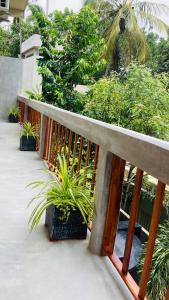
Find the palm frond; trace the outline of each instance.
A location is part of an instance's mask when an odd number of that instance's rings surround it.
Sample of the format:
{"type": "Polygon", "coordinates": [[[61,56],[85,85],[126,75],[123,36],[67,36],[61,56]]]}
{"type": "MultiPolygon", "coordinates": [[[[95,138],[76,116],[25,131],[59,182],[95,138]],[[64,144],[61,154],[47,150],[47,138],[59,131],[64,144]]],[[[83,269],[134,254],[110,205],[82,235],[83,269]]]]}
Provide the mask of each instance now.
{"type": "Polygon", "coordinates": [[[160,33],[164,33],[168,34],[169,28],[169,27],[166,23],[156,16],[155,16],[151,14],[149,14],[143,11],[142,12],[141,10],[140,15],[146,26],[152,27],[152,28],[156,30],[160,33]]]}
{"type": "Polygon", "coordinates": [[[139,11],[142,11],[148,14],[154,15],[158,15],[162,13],[168,14],[169,12],[169,5],[160,3],[153,2],[147,1],[143,1],[141,2],[137,1],[136,7],[138,7],[139,11]]]}
{"type": "Polygon", "coordinates": [[[113,54],[117,46],[117,41],[120,33],[120,29],[119,24],[121,18],[122,18],[124,10],[125,10],[125,6],[121,7],[123,8],[120,8],[113,21],[110,28],[107,33],[107,48],[105,56],[107,60],[111,60],[110,59],[112,56],[112,52],[113,54]]]}

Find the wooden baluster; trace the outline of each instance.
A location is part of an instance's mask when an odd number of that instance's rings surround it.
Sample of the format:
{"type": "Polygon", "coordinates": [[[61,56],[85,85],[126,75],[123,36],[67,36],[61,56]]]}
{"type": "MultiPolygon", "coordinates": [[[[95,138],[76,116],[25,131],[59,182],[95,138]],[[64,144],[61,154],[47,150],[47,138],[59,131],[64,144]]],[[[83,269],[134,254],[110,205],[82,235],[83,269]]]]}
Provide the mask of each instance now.
{"type": "Polygon", "coordinates": [[[144,299],[144,298],[146,294],[146,290],[150,272],[152,260],[152,257],[154,249],[155,243],[158,227],[160,220],[160,215],[163,203],[164,196],[165,190],[165,184],[159,181],[158,183],[156,195],[154,202],[154,204],[151,222],[150,228],[149,235],[146,252],[144,264],[141,277],[139,287],[140,285],[139,294],[140,299],[144,299]]]}
{"type": "Polygon", "coordinates": [[[80,145],[79,150],[78,161],[77,174],[76,173],[77,178],[77,182],[78,182],[78,178],[80,174],[81,165],[82,159],[83,146],[84,140],[82,136],[80,138],[80,145]]]}
{"type": "Polygon", "coordinates": [[[66,154],[66,147],[68,134],[68,130],[69,129],[65,128],[64,142],[64,157],[66,154]]]}
{"type": "Polygon", "coordinates": [[[55,139],[56,135],[57,125],[55,121],[53,121],[52,132],[52,139],[51,144],[52,142],[51,149],[51,161],[54,166],[55,152],[55,139]]]}
{"type": "Polygon", "coordinates": [[[73,155],[72,164],[71,175],[72,177],[74,173],[74,169],[75,165],[74,166],[75,162],[76,155],[77,145],[78,136],[79,135],[75,134],[74,144],[73,155]]]}
{"type": "Polygon", "coordinates": [[[62,149],[64,145],[63,143],[64,135],[64,127],[62,124],[61,128],[62,127],[61,131],[60,144],[60,148],[59,153],[61,156],[62,152],[62,149]]]}
{"type": "Polygon", "coordinates": [[[95,187],[96,177],[96,171],[98,159],[99,150],[99,146],[97,145],[96,144],[95,149],[94,162],[93,166],[92,177],[91,188],[91,192],[93,192],[95,187]]]}
{"type": "Polygon", "coordinates": [[[70,129],[69,134],[69,140],[68,149],[67,162],[67,167],[69,167],[70,155],[71,151],[72,139],[72,132],[70,129]]]}
{"type": "Polygon", "coordinates": [[[120,211],[120,206],[122,190],[124,177],[125,165],[125,161],[119,157],[115,155],[113,155],[113,159],[112,163],[113,165],[111,179],[109,190],[109,199],[108,203],[106,220],[105,224],[103,240],[103,249],[102,251],[103,255],[110,255],[112,254],[114,249],[115,241],[117,230],[118,222],[120,211]]]}
{"type": "Polygon", "coordinates": [[[84,189],[86,187],[87,177],[89,163],[90,155],[91,142],[89,140],[87,146],[86,159],[84,172],[83,187],[84,189]]]}
{"type": "Polygon", "coordinates": [[[44,148],[44,152],[43,156],[44,160],[47,160],[47,155],[48,143],[49,129],[49,119],[50,118],[46,117],[46,122],[45,137],[44,148]]]}
{"type": "Polygon", "coordinates": [[[140,198],[142,185],[143,171],[139,169],[137,169],[135,183],[132,200],[130,212],[130,217],[129,222],[127,235],[125,248],[124,255],[122,272],[126,275],[128,271],[129,264],[132,246],[135,229],[135,225],[136,223],[139,205],[140,198]]]}
{"type": "Polygon", "coordinates": [[[53,121],[54,120],[50,119],[49,130],[49,136],[48,151],[48,156],[47,159],[49,163],[50,161],[51,148],[52,142],[52,135],[53,121]]]}

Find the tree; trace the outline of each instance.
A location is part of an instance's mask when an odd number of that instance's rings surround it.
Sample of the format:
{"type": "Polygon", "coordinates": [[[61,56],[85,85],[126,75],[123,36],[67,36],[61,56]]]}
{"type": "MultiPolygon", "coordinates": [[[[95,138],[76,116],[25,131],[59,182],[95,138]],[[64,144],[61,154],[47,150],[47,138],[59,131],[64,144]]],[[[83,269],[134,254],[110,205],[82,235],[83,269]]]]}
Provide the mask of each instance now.
{"type": "Polygon", "coordinates": [[[97,28],[98,22],[98,17],[92,9],[88,7],[83,8],[78,14],[66,11],[63,13],[56,11],[48,19],[44,14],[37,12],[36,8],[32,5],[32,13],[36,18],[39,28],[42,40],[41,57],[38,62],[39,66],[39,71],[43,78],[42,88],[44,101],[55,104],[66,109],[76,111],[81,111],[82,107],[74,89],[79,84],[87,84],[92,83],[96,72],[103,68],[105,60],[101,58],[105,45],[103,39],[100,39],[99,33],[97,28]]]}
{"type": "Polygon", "coordinates": [[[122,81],[119,76],[113,74],[110,78],[105,78],[101,79],[92,86],[90,91],[85,97],[85,112],[88,116],[136,131],[159,138],[165,139],[169,140],[169,116],[168,112],[169,102],[169,94],[167,90],[167,82],[169,82],[169,78],[166,73],[161,76],[153,76],[150,70],[144,66],[139,66],[132,64],[127,69],[125,78],[122,81]]]}
{"type": "Polygon", "coordinates": [[[158,73],[165,72],[169,73],[169,39],[160,38],[157,34],[151,33],[150,32],[147,36],[147,40],[152,53],[150,62],[149,63],[154,72],[158,73]]]}
{"type": "Polygon", "coordinates": [[[9,31],[4,29],[5,28],[0,27],[0,56],[10,56],[10,35],[9,31]]]}
{"type": "Polygon", "coordinates": [[[94,5],[95,8],[99,13],[101,17],[101,23],[107,23],[102,25],[104,26],[106,32],[105,33],[107,37],[107,50],[105,55],[107,59],[108,63],[106,72],[106,76],[110,71],[112,69],[119,72],[120,66],[120,60],[121,56],[120,54],[122,47],[121,42],[126,51],[122,53],[126,55],[125,64],[123,67],[131,62],[132,59],[136,59],[142,63],[146,61],[149,57],[149,49],[144,33],[141,29],[139,24],[139,20],[148,28],[152,28],[156,30],[168,33],[168,27],[158,16],[159,11],[164,12],[169,12],[169,6],[163,4],[159,4],[146,1],[141,2],[136,0],[86,0],[84,3],[94,5]]]}
{"type": "MultiPolygon", "coordinates": [[[[14,18],[12,23],[11,26],[6,29],[0,28],[0,54],[1,56],[5,56],[18,57],[19,54],[20,56],[20,42],[23,42],[31,36],[36,33],[38,34],[39,30],[37,26],[33,17],[31,16],[30,16],[24,20],[19,18],[14,18]]],[[[39,11],[41,11],[40,7],[36,6],[39,11]]]]}

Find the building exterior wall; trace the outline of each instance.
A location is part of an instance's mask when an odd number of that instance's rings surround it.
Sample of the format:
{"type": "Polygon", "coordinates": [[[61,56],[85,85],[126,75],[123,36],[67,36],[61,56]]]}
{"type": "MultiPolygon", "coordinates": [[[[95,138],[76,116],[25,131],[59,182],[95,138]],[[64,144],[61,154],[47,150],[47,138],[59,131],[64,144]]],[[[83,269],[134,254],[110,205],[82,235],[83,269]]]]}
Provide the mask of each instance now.
{"type": "Polygon", "coordinates": [[[17,97],[20,91],[21,87],[22,67],[22,60],[18,58],[4,57],[0,57],[0,118],[4,118],[3,119],[7,118],[9,109],[13,104],[16,104],[17,97]]]}
{"type": "Polygon", "coordinates": [[[33,90],[38,88],[40,91],[41,87],[42,78],[38,73],[37,58],[39,57],[35,56],[30,56],[32,57],[28,57],[22,60],[22,79],[21,94],[26,95],[25,91],[29,90],[33,90]]]}

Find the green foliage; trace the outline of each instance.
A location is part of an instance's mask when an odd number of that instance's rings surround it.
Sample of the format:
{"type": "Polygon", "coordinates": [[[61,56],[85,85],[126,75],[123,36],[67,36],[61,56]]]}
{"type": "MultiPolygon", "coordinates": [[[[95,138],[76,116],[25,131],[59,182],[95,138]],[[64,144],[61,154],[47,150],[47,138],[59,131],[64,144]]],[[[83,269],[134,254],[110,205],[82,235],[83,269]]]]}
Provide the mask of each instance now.
{"type": "MultiPolygon", "coordinates": [[[[2,56],[6,56],[17,57],[20,53],[20,42],[24,42],[27,39],[34,34],[38,34],[39,32],[38,26],[35,22],[34,18],[31,16],[26,19],[22,20],[24,19],[14,18],[14,19],[9,29],[6,29],[0,28],[0,55],[2,56]]],[[[37,10],[42,11],[38,7],[37,5],[37,10]]]]}
{"type": "Polygon", "coordinates": [[[30,136],[34,136],[32,137],[37,138],[37,126],[35,125],[33,125],[29,122],[25,122],[22,127],[21,134],[21,136],[27,136],[27,138],[30,136]]]}
{"type": "Polygon", "coordinates": [[[0,28],[0,56],[10,56],[10,35],[9,31],[6,30],[1,27],[0,28]]]}
{"type": "Polygon", "coordinates": [[[152,68],[154,72],[158,73],[165,72],[169,73],[169,39],[160,38],[157,34],[151,33],[150,32],[147,36],[147,40],[149,44],[149,46],[151,50],[152,56],[151,54],[151,59],[149,63],[150,67],[152,68]]]}
{"type": "Polygon", "coordinates": [[[62,159],[59,155],[59,166],[55,174],[49,172],[53,177],[53,179],[46,181],[42,180],[36,181],[30,184],[33,188],[40,188],[40,192],[33,198],[29,204],[29,207],[34,201],[38,202],[33,210],[29,220],[29,224],[31,225],[31,230],[35,228],[38,224],[41,218],[43,213],[48,206],[55,205],[63,213],[61,218],[65,223],[69,217],[71,211],[79,210],[82,214],[83,220],[87,225],[90,222],[93,209],[93,199],[90,195],[90,190],[82,188],[82,180],[79,176],[79,184],[77,184],[77,178],[71,175],[71,173],[67,166],[66,161],[64,157],[62,159]]]}
{"type": "Polygon", "coordinates": [[[149,69],[143,66],[138,66],[133,64],[128,67],[124,80],[121,80],[118,76],[114,74],[109,78],[101,79],[91,87],[90,91],[86,96],[85,114],[91,117],[114,124],[149,135],[164,139],[169,139],[169,116],[168,112],[169,102],[169,94],[166,88],[166,82],[168,82],[168,76],[163,73],[163,78],[156,76],[154,77],[149,69]]]}
{"type": "Polygon", "coordinates": [[[20,111],[18,107],[18,106],[13,105],[9,110],[9,111],[8,115],[12,115],[16,117],[19,117],[20,113],[20,111]]]}
{"type": "Polygon", "coordinates": [[[25,91],[25,92],[28,96],[29,99],[32,100],[42,101],[43,99],[42,93],[38,86],[34,89],[25,91]]]}
{"type": "Polygon", "coordinates": [[[42,88],[44,101],[55,104],[68,110],[81,111],[82,106],[74,89],[78,84],[88,84],[93,82],[95,74],[104,68],[105,60],[101,57],[104,47],[104,40],[100,38],[97,26],[98,26],[98,17],[94,11],[88,7],[83,8],[78,14],[67,11],[63,14],[57,11],[53,13],[49,20],[43,13],[38,12],[34,6],[32,6],[32,12],[37,21],[42,39],[41,57],[39,60],[39,71],[43,78],[42,88]]]}
{"type": "MultiPolygon", "coordinates": [[[[148,284],[147,292],[147,296],[152,300],[156,300],[158,294],[158,300],[165,300],[166,298],[167,288],[169,281],[169,227],[169,221],[168,221],[162,225],[159,226],[159,230],[156,241],[155,248],[152,260],[152,265],[151,272],[148,284]]],[[[142,257],[141,255],[139,266],[140,272],[142,271],[146,249],[146,245],[145,245],[142,252],[142,257]]]]}
{"type": "Polygon", "coordinates": [[[100,26],[102,34],[107,37],[107,49],[105,54],[107,59],[109,63],[108,63],[106,71],[107,76],[112,69],[118,72],[120,71],[121,67],[124,68],[134,59],[141,63],[146,62],[149,58],[149,48],[143,31],[140,26],[140,19],[142,25],[146,27],[146,29],[153,29],[159,32],[168,33],[168,25],[164,21],[160,19],[159,15],[169,12],[169,6],[167,5],[147,1],[127,0],[114,0],[110,1],[104,0],[87,0],[83,2],[90,5],[99,13],[100,17],[100,26]]]}

